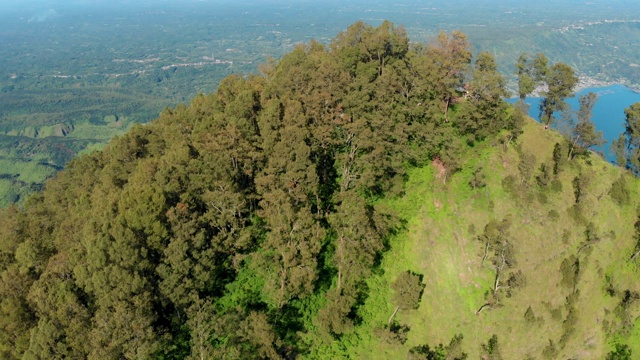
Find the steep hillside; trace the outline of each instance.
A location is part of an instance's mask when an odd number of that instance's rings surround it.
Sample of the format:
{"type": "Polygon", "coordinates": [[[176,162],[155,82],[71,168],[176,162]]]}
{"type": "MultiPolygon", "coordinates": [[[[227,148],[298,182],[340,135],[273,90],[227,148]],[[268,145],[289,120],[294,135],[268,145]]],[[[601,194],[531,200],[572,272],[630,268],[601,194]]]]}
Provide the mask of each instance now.
{"type": "Polygon", "coordinates": [[[371,316],[353,337],[344,341],[354,358],[406,358],[409,349],[424,344],[448,344],[456,334],[463,334],[461,348],[472,360],[480,357],[493,334],[497,336],[499,351],[504,359],[591,359],[602,358],[614,349],[614,344],[627,344],[635,354],[639,352],[637,319],[640,314],[638,272],[637,262],[629,260],[635,254],[638,234],[636,229],[639,181],[633,176],[593,155],[585,159],[561,163],[557,177],[553,176],[547,186],[535,180],[543,175],[539,167],[544,163],[553,165],[553,145],[564,142],[560,135],[530,121],[517,146],[505,148],[501,145],[488,143],[470,150],[461,171],[444,181],[435,165],[410,172],[406,195],[386,203],[397,210],[406,221],[406,230],[391,239],[391,249],[383,258],[381,274],[369,280],[371,297],[361,311],[371,316]],[[422,274],[425,286],[419,309],[399,310],[396,320],[409,328],[405,344],[387,342],[374,335],[375,329],[385,326],[395,307],[391,285],[405,270],[422,274]],[[512,265],[504,268],[495,297],[496,274],[492,248],[486,249],[487,224],[506,219],[510,224],[501,236],[511,245],[512,265]],[[620,205],[611,195],[612,185],[623,176],[628,193],[620,205]],[[535,156],[534,171],[523,177],[523,154],[535,156]],[[470,184],[475,177],[478,168],[486,186],[473,188],[470,184]],[[576,202],[575,178],[584,179],[580,188],[580,201],[576,202]]]}

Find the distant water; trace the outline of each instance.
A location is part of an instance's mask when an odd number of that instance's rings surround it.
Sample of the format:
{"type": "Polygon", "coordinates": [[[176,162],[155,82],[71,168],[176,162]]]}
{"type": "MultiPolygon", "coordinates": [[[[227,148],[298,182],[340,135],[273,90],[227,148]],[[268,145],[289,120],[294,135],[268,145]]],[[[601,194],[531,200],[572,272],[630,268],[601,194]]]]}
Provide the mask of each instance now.
{"type": "MultiPolygon", "coordinates": [[[[592,120],[595,124],[597,129],[603,131],[604,138],[607,142],[601,149],[604,153],[609,161],[613,161],[616,157],[610,152],[609,147],[612,141],[618,138],[621,133],[624,132],[624,125],[625,119],[624,110],[633,104],[640,101],[640,93],[634,91],[626,86],[617,84],[609,86],[587,88],[577,92],[576,96],[566,101],[577,111],[579,104],[578,97],[591,92],[598,94],[598,99],[594,107],[592,120]]],[[[539,120],[539,108],[540,98],[527,98],[526,101],[530,106],[529,113],[532,118],[539,120]]],[[[508,102],[515,103],[518,99],[509,99],[508,102]]]]}

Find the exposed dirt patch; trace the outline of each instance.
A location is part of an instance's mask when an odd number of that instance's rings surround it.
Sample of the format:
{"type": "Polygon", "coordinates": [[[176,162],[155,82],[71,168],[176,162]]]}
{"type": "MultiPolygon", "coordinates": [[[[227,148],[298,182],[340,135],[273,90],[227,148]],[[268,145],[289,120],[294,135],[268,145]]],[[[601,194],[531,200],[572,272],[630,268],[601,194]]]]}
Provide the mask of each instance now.
{"type": "Polygon", "coordinates": [[[435,199],[434,200],[434,206],[437,210],[442,208],[442,204],[439,200],[435,199]]]}
{"type": "Polygon", "coordinates": [[[436,178],[441,180],[444,184],[446,181],[446,168],[444,163],[438,158],[437,158],[432,161],[432,165],[436,170],[436,178]]]}

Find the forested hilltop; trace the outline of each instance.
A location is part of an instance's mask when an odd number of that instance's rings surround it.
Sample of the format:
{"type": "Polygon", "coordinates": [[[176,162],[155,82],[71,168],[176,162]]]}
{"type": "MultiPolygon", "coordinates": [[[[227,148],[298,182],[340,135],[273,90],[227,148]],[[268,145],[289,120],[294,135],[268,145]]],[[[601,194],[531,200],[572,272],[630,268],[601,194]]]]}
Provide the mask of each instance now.
{"type": "MultiPolygon", "coordinates": [[[[552,62],[562,62],[572,67],[581,78],[581,86],[618,83],[640,89],[640,73],[637,60],[640,56],[640,2],[627,0],[592,1],[587,4],[542,0],[526,3],[514,0],[490,0],[486,2],[445,2],[417,4],[412,0],[297,1],[283,4],[278,0],[249,0],[111,1],[77,1],[39,0],[35,1],[12,1],[0,10],[0,59],[4,60],[0,72],[0,208],[15,202],[22,205],[30,194],[43,188],[44,181],[53,176],[78,154],[102,149],[113,137],[121,135],[133,126],[156,118],[164,108],[187,102],[199,93],[213,93],[222,79],[232,73],[251,74],[269,57],[279,58],[292,50],[299,43],[314,39],[327,46],[335,35],[359,19],[378,25],[384,18],[403,25],[412,39],[429,39],[435,37],[440,29],[447,31],[460,30],[468,34],[476,51],[490,51],[514,95],[517,87],[512,67],[520,53],[544,53],[552,62]]],[[[617,124],[624,120],[620,110],[609,121],[617,124]]]]}
{"type": "MultiPolygon", "coordinates": [[[[196,96],[189,105],[166,110],[154,122],[133,128],[98,152],[76,158],[21,208],[14,206],[0,211],[0,352],[3,358],[180,359],[404,358],[421,359],[603,358],[623,359],[638,351],[637,317],[640,313],[640,285],[637,281],[638,180],[587,151],[592,144],[564,137],[526,118],[522,108],[505,104],[504,82],[490,53],[472,54],[466,36],[461,32],[443,33],[428,44],[411,44],[404,29],[387,22],[375,28],[358,21],[326,46],[313,41],[262,67],[260,75],[226,77],[213,94],[196,96]]],[[[633,127],[628,128],[626,154],[631,168],[638,154],[633,127]]],[[[572,73],[558,78],[532,76],[541,81],[573,81],[572,73]]],[[[561,107],[562,96],[552,103],[561,107]]]]}

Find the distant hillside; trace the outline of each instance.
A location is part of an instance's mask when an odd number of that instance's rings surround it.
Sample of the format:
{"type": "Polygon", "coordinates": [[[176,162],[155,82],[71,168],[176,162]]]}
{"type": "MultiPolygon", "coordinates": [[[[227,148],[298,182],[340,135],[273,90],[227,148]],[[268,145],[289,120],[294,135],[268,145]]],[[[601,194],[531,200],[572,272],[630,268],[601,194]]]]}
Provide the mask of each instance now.
{"type": "Polygon", "coordinates": [[[590,153],[585,142],[567,140],[525,117],[522,109],[504,103],[505,84],[490,53],[473,54],[465,33],[443,33],[428,44],[410,44],[404,29],[384,21],[377,29],[358,21],[325,46],[316,42],[298,46],[279,61],[266,64],[258,75],[226,77],[213,94],[196,96],[189,105],[168,109],[148,125],[136,125],[98,152],[77,157],[21,208],[13,206],[0,212],[0,350],[2,358],[176,359],[407,358],[418,359],[602,357],[606,354],[640,353],[636,334],[640,292],[636,280],[638,180],[590,153]]]}

